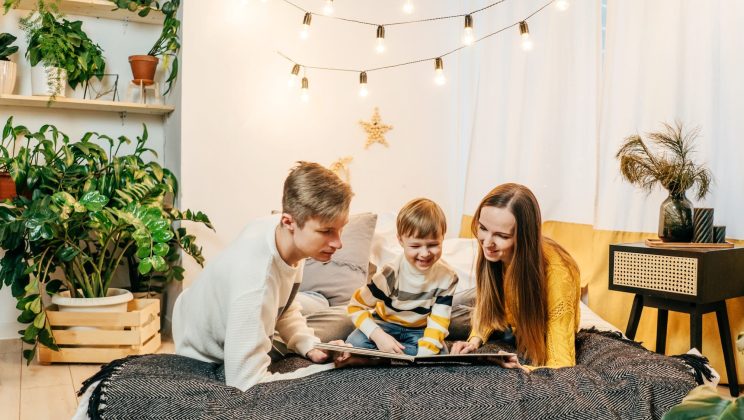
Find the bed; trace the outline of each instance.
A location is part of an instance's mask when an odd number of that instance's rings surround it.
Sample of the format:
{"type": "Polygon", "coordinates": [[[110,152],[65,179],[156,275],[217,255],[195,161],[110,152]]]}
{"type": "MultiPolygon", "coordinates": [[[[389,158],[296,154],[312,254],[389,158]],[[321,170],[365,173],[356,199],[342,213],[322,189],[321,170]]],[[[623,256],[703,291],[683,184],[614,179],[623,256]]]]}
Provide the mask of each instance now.
{"type": "MultiPolygon", "coordinates": [[[[76,418],[110,419],[161,418],[325,419],[524,418],[598,419],[602,418],[647,419],[659,418],[698,385],[717,376],[702,356],[690,354],[670,357],[647,351],[637,343],[627,340],[616,328],[599,317],[582,302],[580,330],[577,336],[577,367],[556,369],[538,369],[530,373],[488,365],[411,365],[395,363],[391,366],[344,369],[334,369],[332,364],[314,365],[302,358],[291,355],[271,365],[272,381],[261,383],[244,392],[226,385],[221,366],[172,355],[135,356],[111,362],[84,383],[76,418]]],[[[324,315],[338,308],[338,315],[344,317],[343,308],[333,303],[343,301],[345,291],[336,290],[339,276],[346,282],[364,282],[369,274],[367,263],[381,264],[396,255],[395,242],[390,240],[390,228],[384,217],[376,224],[368,217],[354,217],[345,231],[343,254],[338,255],[341,264],[306,268],[307,289],[327,300],[324,315]],[[333,290],[324,290],[328,277],[334,277],[333,290]]],[[[445,257],[461,277],[461,293],[473,287],[472,264],[475,247],[472,240],[449,239],[444,243],[445,257]]],[[[508,345],[494,340],[483,347],[482,351],[515,350],[508,345]]],[[[338,328],[324,328],[324,340],[343,334],[338,328]]]]}

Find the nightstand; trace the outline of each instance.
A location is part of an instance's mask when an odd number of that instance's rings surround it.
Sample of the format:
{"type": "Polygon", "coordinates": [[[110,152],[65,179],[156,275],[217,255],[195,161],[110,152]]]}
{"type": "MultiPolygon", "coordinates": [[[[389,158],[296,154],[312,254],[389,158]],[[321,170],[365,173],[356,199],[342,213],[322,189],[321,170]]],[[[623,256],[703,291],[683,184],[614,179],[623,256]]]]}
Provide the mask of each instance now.
{"type": "Polygon", "coordinates": [[[634,339],[643,308],[645,306],[658,308],[656,347],[657,352],[665,354],[668,311],[690,313],[690,346],[702,351],[702,315],[711,312],[716,313],[731,396],[738,396],[739,389],[733,341],[731,336],[726,306],[726,299],[744,296],[744,247],[713,249],[652,248],[641,243],[610,245],[609,270],[609,289],[635,294],[626,332],[627,338],[634,339]]]}

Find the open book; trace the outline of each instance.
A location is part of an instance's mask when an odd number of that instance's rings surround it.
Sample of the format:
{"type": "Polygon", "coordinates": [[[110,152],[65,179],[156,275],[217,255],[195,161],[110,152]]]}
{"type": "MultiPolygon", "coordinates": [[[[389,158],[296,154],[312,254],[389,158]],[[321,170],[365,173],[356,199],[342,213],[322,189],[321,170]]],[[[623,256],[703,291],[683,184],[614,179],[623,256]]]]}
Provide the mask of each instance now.
{"type": "Polygon", "coordinates": [[[413,363],[493,363],[488,359],[499,358],[504,358],[513,356],[517,354],[504,352],[494,353],[472,353],[452,355],[453,354],[444,354],[421,356],[412,356],[405,354],[390,353],[374,349],[369,349],[324,343],[316,343],[314,348],[339,352],[346,352],[357,355],[400,360],[407,361],[413,363]]]}

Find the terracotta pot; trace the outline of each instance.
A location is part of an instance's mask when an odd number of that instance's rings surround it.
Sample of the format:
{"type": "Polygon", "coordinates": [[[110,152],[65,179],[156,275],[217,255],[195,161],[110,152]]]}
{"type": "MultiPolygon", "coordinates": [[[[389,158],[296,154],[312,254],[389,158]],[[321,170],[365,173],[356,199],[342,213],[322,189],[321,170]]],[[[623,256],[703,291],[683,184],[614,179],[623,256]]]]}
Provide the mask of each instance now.
{"type": "Polygon", "coordinates": [[[11,199],[17,197],[16,187],[14,182],[11,178],[9,172],[0,172],[0,200],[11,199]]]}
{"type": "Polygon", "coordinates": [[[140,85],[149,85],[153,83],[156,70],[159,59],[157,57],[146,55],[133,55],[129,57],[130,66],[131,66],[133,77],[133,83],[140,85]]]}

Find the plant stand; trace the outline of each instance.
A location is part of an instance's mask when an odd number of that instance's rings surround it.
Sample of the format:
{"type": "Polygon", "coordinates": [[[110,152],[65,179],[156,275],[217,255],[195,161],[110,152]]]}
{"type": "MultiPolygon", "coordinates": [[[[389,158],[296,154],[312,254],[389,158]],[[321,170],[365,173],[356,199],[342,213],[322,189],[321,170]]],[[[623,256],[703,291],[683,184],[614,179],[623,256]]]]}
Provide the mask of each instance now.
{"type": "Polygon", "coordinates": [[[161,346],[160,321],[160,301],[156,299],[135,299],[129,302],[127,313],[58,312],[54,306],[46,311],[56,343],[61,349],[57,352],[39,344],[38,361],[43,365],[54,363],[107,363],[117,359],[132,355],[151,354],[161,346]],[[87,327],[91,329],[67,329],[67,327],[87,327]]]}

